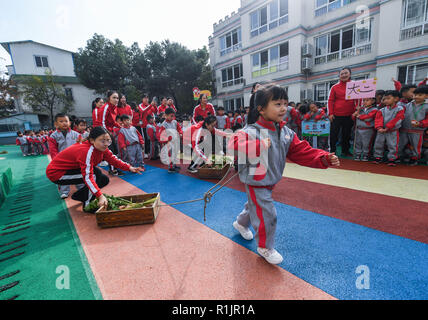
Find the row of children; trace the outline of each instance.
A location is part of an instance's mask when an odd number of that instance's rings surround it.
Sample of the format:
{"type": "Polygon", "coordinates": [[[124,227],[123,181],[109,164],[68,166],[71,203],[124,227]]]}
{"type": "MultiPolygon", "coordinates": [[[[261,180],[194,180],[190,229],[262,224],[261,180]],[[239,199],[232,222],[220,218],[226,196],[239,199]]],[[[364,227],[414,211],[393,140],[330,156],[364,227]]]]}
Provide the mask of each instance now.
{"type": "Polygon", "coordinates": [[[23,133],[20,131],[17,132],[16,145],[20,146],[22,153],[24,157],[28,156],[32,156],[44,155],[49,154],[49,149],[48,142],[49,132],[43,131],[45,130],[40,130],[36,132],[31,130],[27,130],[23,133]]]}

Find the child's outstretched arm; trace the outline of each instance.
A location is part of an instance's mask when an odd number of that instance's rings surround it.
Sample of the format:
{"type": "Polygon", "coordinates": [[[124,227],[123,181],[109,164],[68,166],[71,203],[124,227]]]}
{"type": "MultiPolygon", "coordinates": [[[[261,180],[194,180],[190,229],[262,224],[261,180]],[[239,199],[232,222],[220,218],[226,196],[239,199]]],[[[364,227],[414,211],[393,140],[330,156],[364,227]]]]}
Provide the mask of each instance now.
{"type": "Polygon", "coordinates": [[[331,166],[339,166],[340,162],[335,154],[331,154],[323,150],[317,149],[312,148],[307,141],[301,141],[295,134],[287,155],[288,159],[302,166],[325,169],[331,166]]]}

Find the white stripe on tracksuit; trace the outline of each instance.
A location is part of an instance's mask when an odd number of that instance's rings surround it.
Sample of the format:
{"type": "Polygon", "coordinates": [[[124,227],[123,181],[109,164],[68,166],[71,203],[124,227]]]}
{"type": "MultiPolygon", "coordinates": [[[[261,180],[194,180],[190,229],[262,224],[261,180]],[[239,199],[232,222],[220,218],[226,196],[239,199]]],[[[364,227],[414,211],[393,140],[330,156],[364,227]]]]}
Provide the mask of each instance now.
{"type": "Polygon", "coordinates": [[[108,108],[109,108],[109,107],[108,103],[104,109],[102,121],[102,125],[105,129],[106,128],[105,121],[106,116],[108,108]]]}
{"type": "Polygon", "coordinates": [[[90,190],[94,195],[98,192],[91,180],[90,177],[91,162],[91,158],[93,153],[94,148],[95,147],[91,146],[88,151],[86,159],[85,180],[85,181],[90,190]]]}
{"type": "Polygon", "coordinates": [[[205,155],[199,147],[199,144],[201,133],[203,129],[203,127],[202,127],[198,130],[195,142],[195,149],[196,151],[199,155],[204,161],[207,161],[207,157],[205,155]]]}

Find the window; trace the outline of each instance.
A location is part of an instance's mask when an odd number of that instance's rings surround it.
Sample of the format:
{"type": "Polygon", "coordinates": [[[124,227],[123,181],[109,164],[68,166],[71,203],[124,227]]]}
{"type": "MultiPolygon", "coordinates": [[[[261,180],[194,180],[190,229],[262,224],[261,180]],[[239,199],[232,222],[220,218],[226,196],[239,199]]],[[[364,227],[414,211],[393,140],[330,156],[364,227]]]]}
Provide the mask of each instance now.
{"type": "Polygon", "coordinates": [[[253,37],[275,28],[280,25],[284,24],[288,22],[288,0],[273,0],[267,5],[251,13],[250,12],[251,30],[251,37],[253,37]]]}
{"type": "Polygon", "coordinates": [[[244,106],[244,98],[242,97],[238,97],[240,98],[236,98],[224,100],[223,105],[225,110],[227,111],[231,111],[238,110],[242,107],[244,106]]]}
{"type": "Polygon", "coordinates": [[[403,40],[426,34],[428,34],[428,0],[403,0],[402,18],[400,40],[403,40]]]}
{"type": "Polygon", "coordinates": [[[289,45],[287,41],[285,43],[257,53],[252,56],[252,76],[253,78],[261,76],[283,70],[287,70],[289,65],[289,45]]]}
{"type": "Polygon", "coordinates": [[[359,75],[353,78],[352,80],[357,81],[363,80],[367,80],[369,78],[369,74],[365,74],[363,75],[359,75]]]}
{"type": "Polygon", "coordinates": [[[345,28],[328,33],[315,38],[314,40],[315,44],[315,64],[325,63],[364,54],[371,52],[371,28],[372,24],[371,20],[368,20],[361,24],[349,26],[345,28]]]}
{"type": "Polygon", "coordinates": [[[242,46],[241,39],[241,28],[238,28],[234,30],[221,37],[220,38],[220,55],[222,56],[229,53],[233,51],[239,50],[242,46]]]}
{"type": "Polygon", "coordinates": [[[238,64],[231,67],[222,70],[222,87],[224,88],[230,86],[237,85],[243,83],[243,71],[242,64],[238,64]]]}
{"type": "Polygon", "coordinates": [[[422,64],[403,66],[398,68],[398,79],[401,83],[412,84],[418,84],[428,76],[428,63],[424,63],[422,64]]]}
{"type": "Polygon", "coordinates": [[[327,103],[329,94],[332,86],[336,84],[337,82],[336,80],[332,80],[332,81],[320,83],[314,85],[314,101],[323,103],[327,103]]]}
{"type": "Polygon", "coordinates": [[[73,95],[72,88],[64,88],[65,92],[66,99],[67,98],[69,101],[73,101],[74,100],[73,95]]]}
{"type": "Polygon", "coordinates": [[[35,62],[37,67],[43,67],[47,68],[49,67],[48,60],[46,56],[35,56],[35,62]]]}
{"type": "Polygon", "coordinates": [[[320,16],[329,12],[333,11],[351,3],[357,1],[355,0],[315,0],[315,16],[320,16]]]}

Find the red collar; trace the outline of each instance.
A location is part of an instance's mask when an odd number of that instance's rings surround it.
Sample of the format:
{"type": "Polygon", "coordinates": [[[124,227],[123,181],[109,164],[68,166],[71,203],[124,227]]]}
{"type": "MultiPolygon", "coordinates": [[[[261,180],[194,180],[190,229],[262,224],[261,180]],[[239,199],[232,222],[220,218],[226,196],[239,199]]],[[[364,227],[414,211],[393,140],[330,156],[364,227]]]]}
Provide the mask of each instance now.
{"type": "Polygon", "coordinates": [[[273,121],[269,121],[265,120],[261,115],[256,123],[263,127],[272,131],[276,131],[276,129],[273,121]]]}

